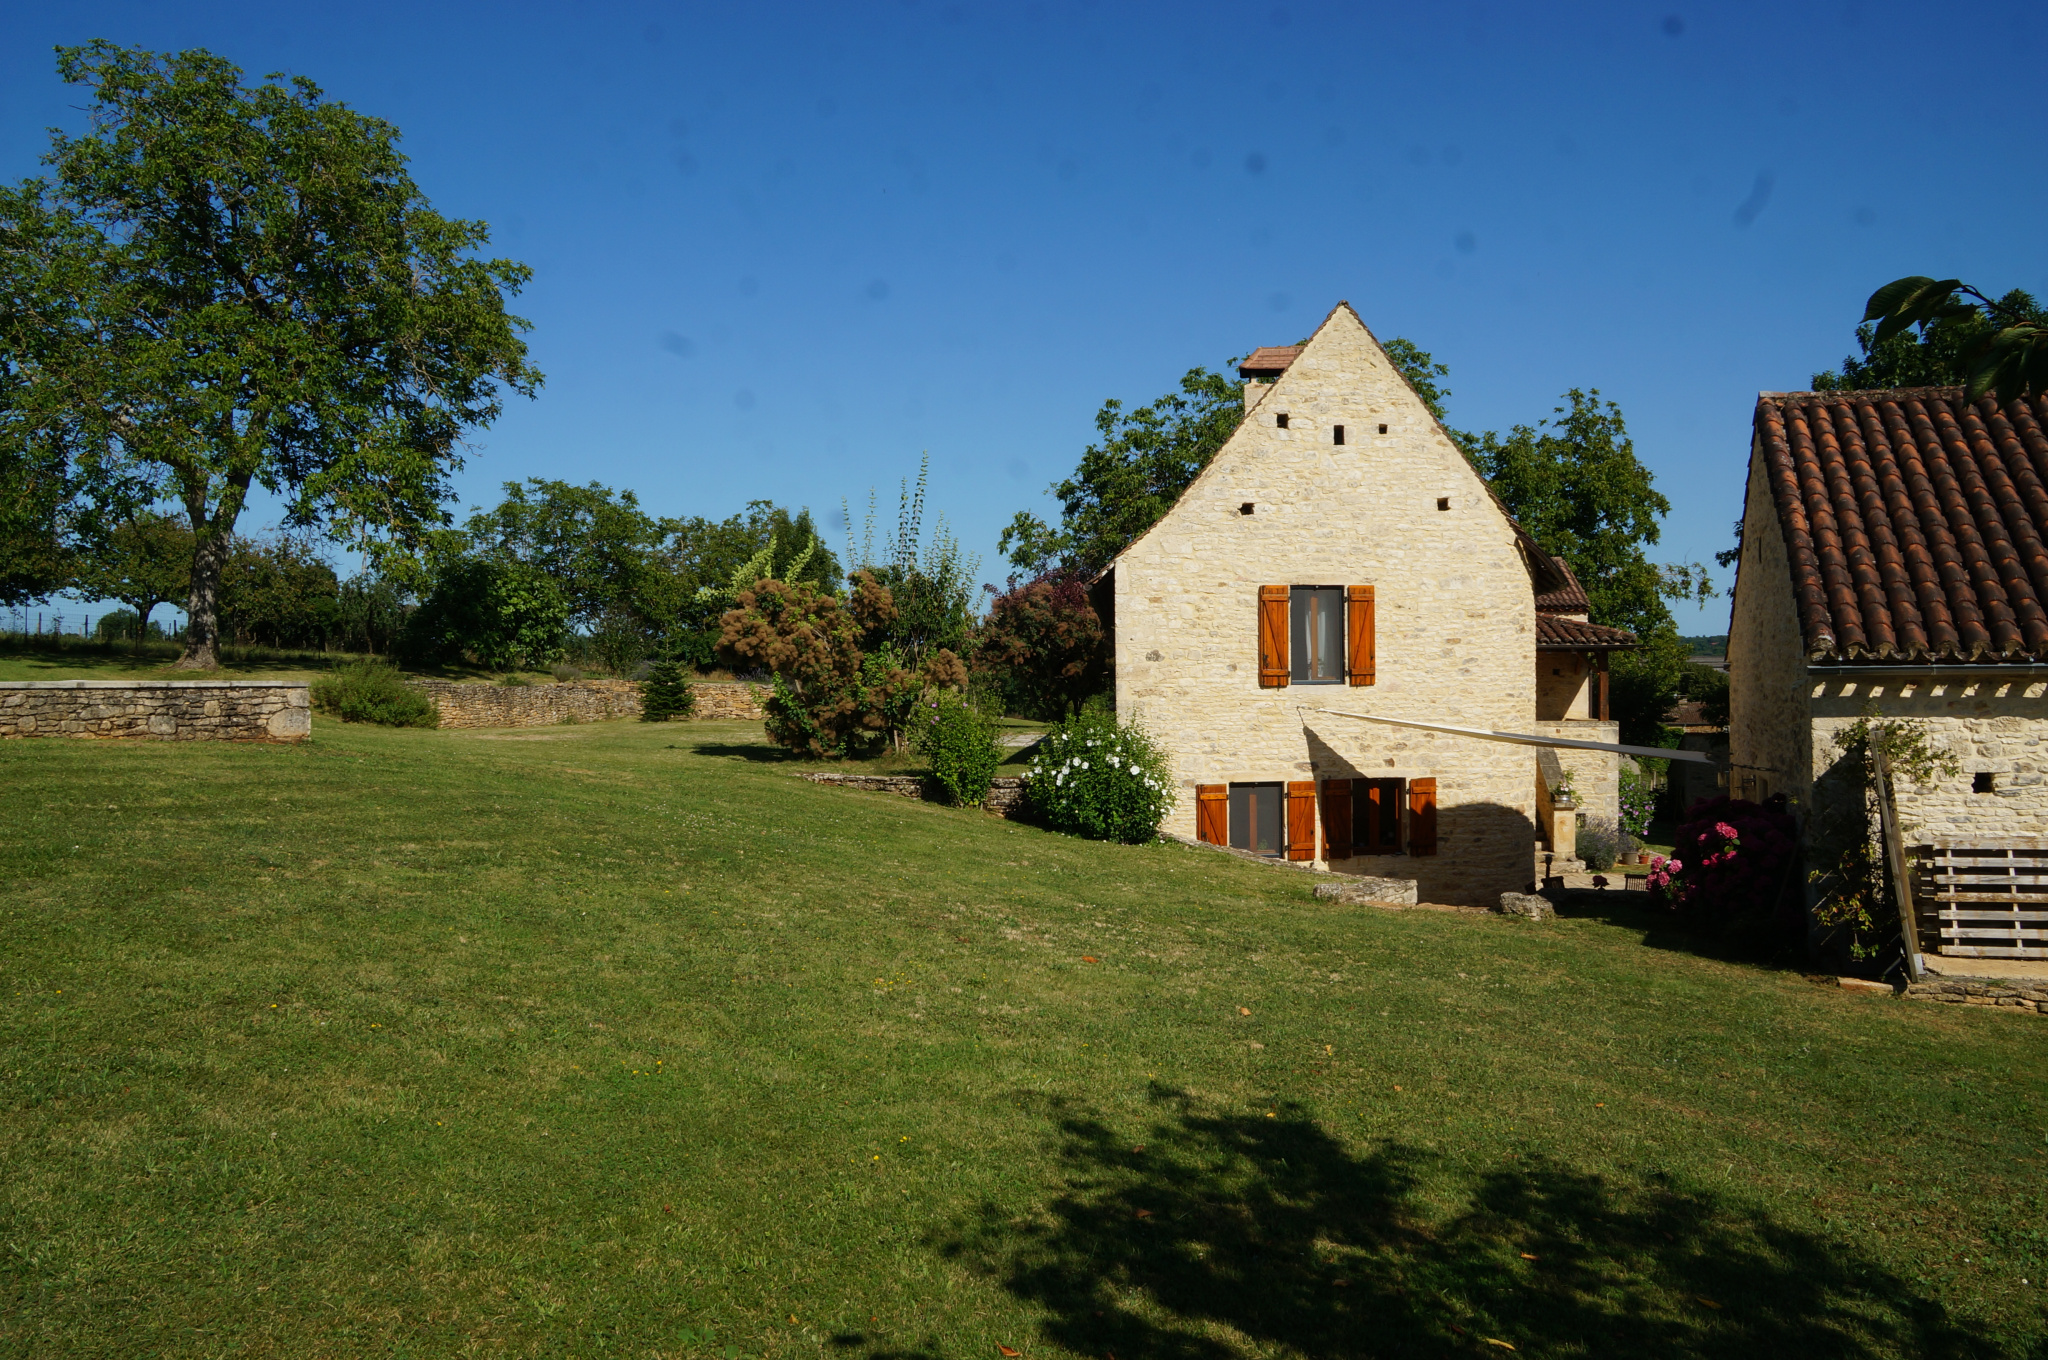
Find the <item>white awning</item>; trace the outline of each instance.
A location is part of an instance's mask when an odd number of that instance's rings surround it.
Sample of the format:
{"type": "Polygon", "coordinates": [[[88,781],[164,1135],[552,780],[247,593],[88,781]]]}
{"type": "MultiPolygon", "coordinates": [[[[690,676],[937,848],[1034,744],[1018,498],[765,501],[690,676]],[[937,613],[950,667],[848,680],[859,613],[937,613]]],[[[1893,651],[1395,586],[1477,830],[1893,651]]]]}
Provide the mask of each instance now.
{"type": "Polygon", "coordinates": [[[1305,720],[1312,712],[1406,728],[1520,745],[1601,751],[1628,755],[1713,764],[1712,756],[1701,752],[1588,741],[1531,734],[1513,733],[1321,709],[1312,710],[1297,706],[1305,720]]]}

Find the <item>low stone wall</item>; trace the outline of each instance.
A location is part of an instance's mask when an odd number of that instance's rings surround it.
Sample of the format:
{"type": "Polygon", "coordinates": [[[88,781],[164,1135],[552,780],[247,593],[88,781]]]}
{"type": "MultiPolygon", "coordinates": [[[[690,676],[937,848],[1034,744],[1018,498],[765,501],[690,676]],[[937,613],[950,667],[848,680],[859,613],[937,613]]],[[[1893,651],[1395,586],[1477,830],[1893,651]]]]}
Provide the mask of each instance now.
{"type": "MultiPolygon", "coordinates": [[[[427,692],[436,702],[442,728],[492,728],[549,726],[572,722],[594,722],[639,716],[642,690],[636,681],[596,680],[511,686],[482,683],[465,683],[415,678],[408,683],[427,692]]],[[[741,683],[694,683],[697,720],[760,721],[764,716],[759,697],[767,692],[763,686],[741,683]]]]}
{"type": "Polygon", "coordinates": [[[1954,978],[1932,976],[1904,988],[1909,998],[1947,1003],[2008,1008],[2048,1015],[2048,979],[1999,978],[1995,979],[1954,978]]]}
{"type": "Polygon", "coordinates": [[[742,682],[699,682],[692,685],[696,703],[693,717],[698,720],[739,721],[761,721],[766,717],[761,702],[769,692],[768,686],[742,682]]]}
{"type": "MultiPolygon", "coordinates": [[[[797,776],[811,782],[928,801],[941,801],[936,784],[920,776],[895,776],[844,774],[833,772],[806,772],[797,776]]],[[[1023,800],[1022,776],[999,776],[992,780],[990,792],[983,805],[985,811],[1008,818],[1021,812],[1023,800]]]]}
{"type": "Polygon", "coordinates": [[[201,740],[296,742],[310,737],[312,723],[306,682],[196,680],[192,681],[66,681],[0,682],[0,738],[73,737],[90,739],[201,740]]]}
{"type": "Polygon", "coordinates": [[[414,679],[409,682],[433,698],[440,714],[440,727],[453,729],[549,726],[570,722],[592,722],[639,715],[641,690],[635,682],[617,680],[511,686],[414,679]]]}

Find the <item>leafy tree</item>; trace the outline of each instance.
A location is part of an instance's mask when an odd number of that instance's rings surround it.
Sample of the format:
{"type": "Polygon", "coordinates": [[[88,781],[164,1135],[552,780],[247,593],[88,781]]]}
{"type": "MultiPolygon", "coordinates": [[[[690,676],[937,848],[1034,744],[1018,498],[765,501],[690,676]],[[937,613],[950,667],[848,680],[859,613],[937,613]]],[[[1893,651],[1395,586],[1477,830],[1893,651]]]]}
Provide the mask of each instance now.
{"type": "MultiPolygon", "coordinates": [[[[14,443],[20,432],[10,429],[5,396],[0,393],[0,606],[12,607],[39,601],[64,588],[71,577],[73,547],[63,529],[71,493],[63,460],[14,443]]],[[[4,345],[0,345],[0,370],[10,362],[4,345]]],[[[0,242],[0,260],[6,256],[4,242],[0,242]]]]}
{"type": "Polygon", "coordinates": [[[492,670],[538,669],[561,658],[567,633],[568,606],[556,582],[536,565],[513,560],[465,555],[443,560],[430,593],[408,621],[403,646],[416,660],[445,663],[465,658],[492,670]]]}
{"type": "Polygon", "coordinates": [[[410,609],[405,592],[393,578],[375,572],[364,572],[341,583],[337,597],[334,640],[344,649],[377,654],[390,654],[403,634],[410,609]]]}
{"type": "Polygon", "coordinates": [[[99,42],[59,49],[58,72],[93,91],[90,131],[78,138],[55,132],[45,161],[53,174],[0,189],[0,369],[8,422],[104,503],[141,486],[181,503],[194,532],[185,668],[215,666],[221,575],[252,484],[283,496],[291,526],[322,526],[360,546],[411,542],[439,522],[463,432],[498,416],[503,386],[530,396],[540,382],[504,300],[530,277],[524,265],[471,256],[488,239],[484,224],[438,216],[408,175],[396,128],[329,100],[306,78],[244,86],[240,69],[203,49],[163,55],[99,42]]]}
{"type": "MultiPolygon", "coordinates": [[[[1062,524],[1054,529],[1029,512],[1019,512],[999,538],[999,549],[1022,574],[1035,579],[1065,564],[1098,572],[1163,516],[1235,431],[1245,415],[1242,383],[1224,373],[1197,367],[1184,374],[1177,390],[1127,412],[1119,399],[1106,400],[1095,420],[1103,442],[1087,447],[1074,473],[1049,489],[1061,504],[1062,524]]],[[[1396,367],[1440,421],[1450,392],[1436,382],[1450,371],[1410,341],[1398,337],[1383,346],[1396,367]]]]}
{"type": "Polygon", "coordinates": [[[317,647],[326,644],[339,619],[339,581],[333,568],[307,541],[284,534],[266,542],[235,536],[222,566],[219,596],[219,624],[222,634],[240,642],[282,647],[317,647]]]}
{"type": "Polygon", "coordinates": [[[1618,404],[1601,401],[1599,392],[1571,389],[1549,419],[1534,427],[1514,426],[1504,438],[1491,431],[1467,438],[1467,455],[1518,521],[1547,549],[1564,558],[1585,587],[1594,621],[1636,633],[1638,649],[1617,654],[1612,663],[1611,703],[1625,742],[1659,745],[1669,707],[1678,694],[1690,653],[1679,637],[1667,600],[1713,596],[1705,570],[1696,564],[1658,565],[1649,561],[1643,548],[1660,540],[1659,518],[1670,511],[1669,501],[1654,488],[1652,473],[1637,460],[1618,404]]]}
{"type": "Polygon", "coordinates": [[[1109,675],[1108,635],[1087,596],[1085,577],[1076,570],[1063,570],[1021,584],[1012,577],[1009,590],[995,598],[977,639],[972,661],[976,671],[1002,677],[1008,696],[1024,710],[1041,716],[1078,717],[1087,698],[1102,691],[1109,675]]]}
{"type": "Polygon", "coordinates": [[[658,608],[649,598],[658,569],[655,554],[663,536],[661,524],[641,510],[633,491],[616,492],[596,481],[580,486],[557,480],[532,478],[524,484],[504,483],[504,498],[493,510],[473,512],[464,525],[471,551],[487,558],[530,564],[552,579],[562,596],[571,627],[588,632],[610,615],[624,613],[655,627],[658,608]]]}
{"type": "Polygon", "coordinates": [[[2048,316],[2029,293],[2016,289],[1995,300],[1956,279],[1939,280],[1914,275],[1883,286],[1868,299],[1865,316],[1855,333],[1862,357],[1845,357],[1840,370],[1813,374],[1812,387],[1819,392],[1964,385],[1973,399],[1992,391],[2015,397],[2048,389],[2048,316]]]}
{"type": "Polygon", "coordinates": [[[814,757],[858,754],[895,737],[919,684],[893,650],[863,651],[863,638],[883,634],[894,620],[895,606],[889,591],[868,572],[859,572],[846,602],[807,583],[764,580],[739,595],[736,606],[724,615],[719,651],[735,664],[771,670],[776,682],[766,705],[768,737],[792,751],[814,757]]]}
{"type": "Polygon", "coordinates": [[[794,513],[767,500],[755,500],[742,513],[720,521],[699,517],[662,520],[664,541],[657,555],[664,591],[662,652],[698,666],[710,664],[715,658],[723,614],[735,601],[739,590],[761,578],[801,582],[829,594],[838,592],[841,564],[818,533],[808,508],[794,513]]]}
{"type": "Polygon", "coordinates": [[[98,548],[80,561],[75,579],[76,588],[95,598],[118,600],[136,612],[138,639],[148,635],[149,616],[157,605],[182,599],[188,592],[194,540],[189,523],[180,517],[157,513],[145,513],[117,525],[98,548]]]}

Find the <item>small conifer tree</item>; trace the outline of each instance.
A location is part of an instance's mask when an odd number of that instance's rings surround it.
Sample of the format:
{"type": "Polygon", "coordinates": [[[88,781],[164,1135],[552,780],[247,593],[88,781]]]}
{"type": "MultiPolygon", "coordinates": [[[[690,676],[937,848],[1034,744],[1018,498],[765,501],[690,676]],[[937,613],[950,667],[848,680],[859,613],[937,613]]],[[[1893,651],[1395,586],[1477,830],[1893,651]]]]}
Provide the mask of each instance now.
{"type": "Polygon", "coordinates": [[[689,718],[694,714],[695,696],[686,665],[679,660],[664,660],[653,664],[641,685],[642,696],[641,719],[649,723],[689,718]]]}

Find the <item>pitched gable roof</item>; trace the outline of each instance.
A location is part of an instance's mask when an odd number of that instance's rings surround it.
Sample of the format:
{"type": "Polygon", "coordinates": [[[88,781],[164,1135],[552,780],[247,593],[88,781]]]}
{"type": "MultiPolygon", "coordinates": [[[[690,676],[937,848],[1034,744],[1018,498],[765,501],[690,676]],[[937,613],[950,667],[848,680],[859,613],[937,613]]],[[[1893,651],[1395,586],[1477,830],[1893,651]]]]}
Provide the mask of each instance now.
{"type": "Polygon", "coordinates": [[[1539,650],[1609,650],[1632,649],[1638,644],[1635,635],[1628,631],[1589,622],[1590,604],[1583,587],[1562,557],[1551,556],[1549,560],[1562,584],[1547,591],[1540,590],[1535,599],[1537,646],[1539,650]]]}
{"type": "Polygon", "coordinates": [[[1564,580],[1564,585],[1537,595],[1534,605],[1539,613],[1554,615],[1590,615],[1590,604],[1583,587],[1562,557],[1552,556],[1551,561],[1564,580]]]}
{"type": "Polygon", "coordinates": [[[1756,456],[1761,457],[1787,553],[1805,653],[1810,660],[1877,662],[1895,660],[1983,662],[2048,659],[2048,434],[2043,433],[2042,399],[1968,400],[1960,387],[1881,391],[1760,393],[1754,420],[1756,456]]]}

